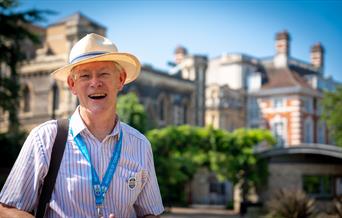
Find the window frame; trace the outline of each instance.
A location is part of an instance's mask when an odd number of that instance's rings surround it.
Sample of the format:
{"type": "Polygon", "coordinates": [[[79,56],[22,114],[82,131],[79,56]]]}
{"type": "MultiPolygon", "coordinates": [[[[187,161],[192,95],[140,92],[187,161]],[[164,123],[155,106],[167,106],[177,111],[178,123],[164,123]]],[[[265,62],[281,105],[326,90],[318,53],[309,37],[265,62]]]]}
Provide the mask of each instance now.
{"type": "Polygon", "coordinates": [[[307,175],[309,174],[306,174],[302,175],[302,188],[303,190],[308,196],[313,197],[316,199],[331,199],[334,197],[335,193],[334,194],[335,190],[334,183],[335,185],[335,180],[334,176],[330,175],[315,174],[307,175]],[[307,177],[315,177],[319,179],[319,192],[308,192],[307,188],[304,186],[306,186],[305,182],[305,178],[309,178],[307,177]],[[325,192],[324,189],[324,183],[323,179],[326,178],[330,179],[329,180],[330,186],[329,188],[330,190],[329,192],[325,192]]]}

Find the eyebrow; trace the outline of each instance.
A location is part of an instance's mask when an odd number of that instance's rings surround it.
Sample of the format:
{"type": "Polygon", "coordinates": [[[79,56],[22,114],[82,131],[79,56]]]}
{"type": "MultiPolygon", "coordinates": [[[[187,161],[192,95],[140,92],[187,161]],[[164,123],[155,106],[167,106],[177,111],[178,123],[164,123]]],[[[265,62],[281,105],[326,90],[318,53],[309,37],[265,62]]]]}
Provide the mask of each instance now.
{"type": "Polygon", "coordinates": [[[90,73],[90,70],[86,69],[82,69],[78,70],[78,73],[90,73]]]}

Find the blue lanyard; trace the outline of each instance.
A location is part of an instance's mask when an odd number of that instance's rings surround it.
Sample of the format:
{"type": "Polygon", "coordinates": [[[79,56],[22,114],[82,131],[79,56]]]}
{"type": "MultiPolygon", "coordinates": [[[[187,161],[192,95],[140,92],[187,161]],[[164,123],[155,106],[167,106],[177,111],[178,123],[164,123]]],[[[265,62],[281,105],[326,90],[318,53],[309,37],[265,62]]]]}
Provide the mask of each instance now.
{"type": "MultiPolygon", "coordinates": [[[[95,197],[96,206],[102,207],[105,195],[109,187],[110,183],[112,179],[118,163],[120,157],[121,151],[123,134],[122,133],[122,129],[120,129],[120,133],[119,138],[114,149],[113,154],[108,167],[103,178],[102,183],[101,183],[97,173],[93,165],[92,165],[90,156],[83,139],[80,133],[76,137],[74,137],[74,140],[81,152],[89,163],[90,163],[92,176],[92,184],[95,197]]],[[[70,132],[73,137],[73,132],[71,128],[70,127],[70,132]]]]}

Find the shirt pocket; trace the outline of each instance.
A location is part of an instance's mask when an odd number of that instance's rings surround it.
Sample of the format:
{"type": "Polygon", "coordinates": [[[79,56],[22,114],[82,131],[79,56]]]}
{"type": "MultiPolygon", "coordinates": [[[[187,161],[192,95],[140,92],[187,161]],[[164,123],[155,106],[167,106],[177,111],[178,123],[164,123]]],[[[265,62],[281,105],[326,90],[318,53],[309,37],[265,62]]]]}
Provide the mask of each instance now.
{"type": "Polygon", "coordinates": [[[114,197],[116,200],[120,200],[120,201],[124,200],[125,204],[129,205],[133,205],[146,182],[146,170],[140,170],[137,172],[134,171],[123,167],[122,166],[118,166],[116,175],[114,177],[115,184],[114,185],[114,193],[116,193],[114,197]]]}

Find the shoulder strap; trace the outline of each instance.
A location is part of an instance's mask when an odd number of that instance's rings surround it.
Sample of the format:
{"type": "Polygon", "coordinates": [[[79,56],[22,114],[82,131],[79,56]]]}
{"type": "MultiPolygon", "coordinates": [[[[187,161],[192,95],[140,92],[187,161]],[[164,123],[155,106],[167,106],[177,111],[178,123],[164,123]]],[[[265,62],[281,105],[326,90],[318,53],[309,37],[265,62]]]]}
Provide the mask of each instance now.
{"type": "Polygon", "coordinates": [[[52,192],[54,188],[61,161],[63,156],[67,139],[69,126],[69,119],[61,119],[57,121],[57,133],[55,141],[53,145],[51,156],[50,164],[48,172],[44,180],[42,190],[40,195],[37,209],[35,217],[40,218],[44,218],[47,207],[48,209],[48,204],[51,198],[52,192]]]}

